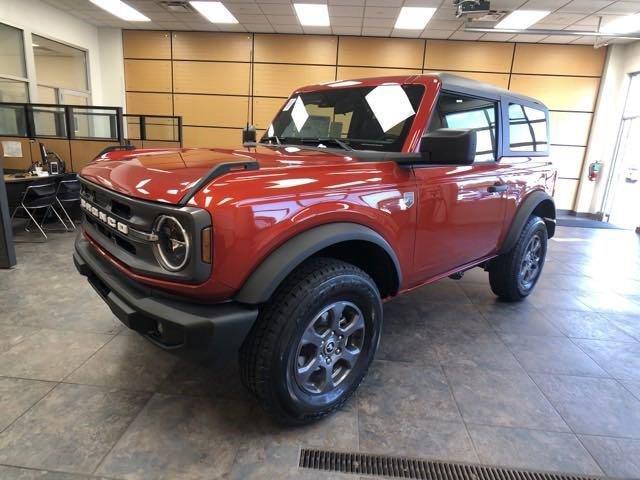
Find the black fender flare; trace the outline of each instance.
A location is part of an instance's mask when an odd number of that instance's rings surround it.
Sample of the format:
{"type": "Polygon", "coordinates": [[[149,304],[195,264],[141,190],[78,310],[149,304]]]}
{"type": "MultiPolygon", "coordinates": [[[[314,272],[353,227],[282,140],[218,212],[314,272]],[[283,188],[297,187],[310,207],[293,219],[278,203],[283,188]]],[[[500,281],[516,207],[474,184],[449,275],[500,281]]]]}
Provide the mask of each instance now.
{"type": "Polygon", "coordinates": [[[299,234],[288,240],[277,248],[255,269],[235,296],[233,300],[247,304],[260,304],[266,302],[285,278],[298,266],[304,261],[316,253],[328,247],[347,241],[364,241],[373,243],[383,249],[389,256],[395,266],[398,287],[402,282],[402,275],[399,261],[392,247],[383,237],[372,229],[359,224],[346,222],[337,222],[314,227],[299,234]]]}
{"type": "Polygon", "coordinates": [[[521,203],[516,213],[498,254],[503,254],[508,252],[515,246],[522,231],[527,221],[536,208],[542,203],[549,200],[553,206],[553,215],[548,217],[544,216],[543,218],[546,224],[549,238],[553,237],[555,230],[555,219],[556,215],[555,204],[552,197],[545,192],[538,190],[528,195],[521,203]]]}

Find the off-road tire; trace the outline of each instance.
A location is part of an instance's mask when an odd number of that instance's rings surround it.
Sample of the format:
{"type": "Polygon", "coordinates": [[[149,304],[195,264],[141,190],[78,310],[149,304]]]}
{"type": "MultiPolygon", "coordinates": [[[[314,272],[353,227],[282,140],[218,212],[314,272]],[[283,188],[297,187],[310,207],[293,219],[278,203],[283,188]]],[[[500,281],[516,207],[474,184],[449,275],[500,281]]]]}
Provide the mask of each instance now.
{"type": "Polygon", "coordinates": [[[539,279],[545,260],[547,249],[547,230],[544,220],[537,216],[531,216],[524,227],[515,246],[508,252],[491,261],[489,268],[489,279],[492,290],[500,299],[511,302],[521,301],[532,292],[539,279]],[[539,267],[537,274],[530,285],[524,286],[520,278],[520,271],[529,243],[537,234],[541,243],[541,255],[539,267]]]}
{"type": "Polygon", "coordinates": [[[281,423],[299,425],[313,422],[340,408],[358,387],[365,375],[377,349],[382,325],[382,304],[379,292],[374,281],[362,270],[351,264],[331,258],[315,258],[306,262],[291,273],[261,310],[255,324],[241,347],[239,357],[242,382],[271,416],[281,423]],[[366,325],[362,350],[356,365],[342,383],[337,386],[335,395],[321,398],[315,398],[296,385],[295,364],[300,339],[317,314],[331,301],[346,301],[356,304],[365,318],[366,325]]]}

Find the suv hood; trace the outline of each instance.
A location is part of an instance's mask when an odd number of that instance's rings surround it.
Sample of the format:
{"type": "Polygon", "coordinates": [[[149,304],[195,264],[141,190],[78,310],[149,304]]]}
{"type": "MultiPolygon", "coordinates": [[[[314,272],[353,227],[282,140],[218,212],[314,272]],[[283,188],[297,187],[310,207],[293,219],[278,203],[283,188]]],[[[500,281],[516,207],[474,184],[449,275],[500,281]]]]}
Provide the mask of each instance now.
{"type": "Polygon", "coordinates": [[[334,150],[325,152],[314,149],[302,149],[291,147],[273,147],[259,147],[234,150],[222,149],[144,149],[108,152],[84,167],[80,174],[82,178],[104,187],[132,197],[154,201],[175,204],[202,178],[219,163],[257,160],[261,169],[299,168],[305,166],[323,166],[357,161],[350,157],[338,154],[334,150]]]}

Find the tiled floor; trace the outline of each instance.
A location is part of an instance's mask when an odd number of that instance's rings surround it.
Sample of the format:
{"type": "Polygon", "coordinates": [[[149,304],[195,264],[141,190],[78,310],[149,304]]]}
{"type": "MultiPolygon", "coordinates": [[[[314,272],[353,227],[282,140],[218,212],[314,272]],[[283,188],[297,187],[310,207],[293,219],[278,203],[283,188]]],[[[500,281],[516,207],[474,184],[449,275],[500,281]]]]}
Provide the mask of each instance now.
{"type": "Polygon", "coordinates": [[[0,479],[145,479],[351,478],[297,470],[299,447],[321,447],[621,477],[640,477],[640,237],[631,232],[561,228],[551,244],[548,262],[537,290],[525,302],[515,305],[496,302],[482,270],[469,271],[461,281],[444,280],[386,305],[383,341],[371,372],[348,407],[315,426],[287,430],[272,423],[242,390],[234,363],[203,366],[169,355],[122,328],[71,264],[72,234],[54,234],[48,243],[19,243],[19,267],[0,273],[0,479]]]}

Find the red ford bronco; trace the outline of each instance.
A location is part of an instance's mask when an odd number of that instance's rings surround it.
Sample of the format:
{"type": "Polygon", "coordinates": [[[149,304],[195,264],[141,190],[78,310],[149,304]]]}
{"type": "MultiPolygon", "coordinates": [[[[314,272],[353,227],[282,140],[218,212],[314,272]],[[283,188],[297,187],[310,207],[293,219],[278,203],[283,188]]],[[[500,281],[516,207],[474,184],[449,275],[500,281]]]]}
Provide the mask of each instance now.
{"type": "Polygon", "coordinates": [[[81,171],[83,226],[75,244],[74,262],[121,322],[163,348],[202,347],[211,350],[237,344],[243,383],[279,421],[308,423],[338,408],[356,390],[374,356],[381,333],[384,300],[445,277],[458,278],[472,266],[486,269],[493,292],[506,301],[521,301],[535,287],[545,260],[547,241],[555,231],[555,207],[551,196],[556,176],[548,160],[548,110],[541,102],[490,86],[444,73],[341,81],[304,87],[291,94],[259,142],[236,149],[132,149],[125,146],[102,154],[81,171]]]}

